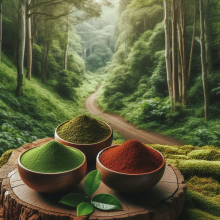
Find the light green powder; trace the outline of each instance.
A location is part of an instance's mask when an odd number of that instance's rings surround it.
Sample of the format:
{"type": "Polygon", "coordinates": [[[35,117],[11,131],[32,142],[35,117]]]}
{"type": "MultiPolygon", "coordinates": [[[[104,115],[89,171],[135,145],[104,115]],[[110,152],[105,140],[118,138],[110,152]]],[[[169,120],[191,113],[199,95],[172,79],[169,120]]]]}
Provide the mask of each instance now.
{"type": "Polygon", "coordinates": [[[51,141],[39,147],[34,148],[30,150],[23,154],[20,160],[22,165],[28,169],[34,171],[42,173],[56,173],[63,172],[79,167],[84,161],[84,155],[78,150],[77,149],[65,146],[58,142],[54,141],[51,141]]]}

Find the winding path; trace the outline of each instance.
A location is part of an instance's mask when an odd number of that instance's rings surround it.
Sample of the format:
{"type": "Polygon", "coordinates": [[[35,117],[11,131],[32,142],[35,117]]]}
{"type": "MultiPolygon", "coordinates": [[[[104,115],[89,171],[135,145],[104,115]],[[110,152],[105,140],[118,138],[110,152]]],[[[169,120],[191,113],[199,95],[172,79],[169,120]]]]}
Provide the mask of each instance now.
{"type": "Polygon", "coordinates": [[[96,98],[97,94],[98,89],[93,93],[85,100],[84,107],[88,111],[95,116],[97,116],[102,117],[105,121],[109,123],[111,127],[127,140],[132,139],[136,139],[146,144],[153,144],[174,145],[178,145],[180,146],[185,144],[179,140],[172,137],[163,135],[156,132],[151,132],[144,130],[138,129],[133,125],[124,120],[125,119],[120,116],[115,114],[103,112],[97,105],[96,98]]]}

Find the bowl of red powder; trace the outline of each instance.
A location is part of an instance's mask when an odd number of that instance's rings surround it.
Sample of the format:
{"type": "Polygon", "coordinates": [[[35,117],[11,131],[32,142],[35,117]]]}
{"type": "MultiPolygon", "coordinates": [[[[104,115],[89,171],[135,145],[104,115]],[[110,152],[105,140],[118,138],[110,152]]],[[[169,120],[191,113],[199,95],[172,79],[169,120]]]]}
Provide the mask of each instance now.
{"type": "Polygon", "coordinates": [[[103,183],[112,189],[124,193],[139,193],[144,192],[148,190],[154,186],[159,182],[163,175],[165,170],[165,159],[161,153],[156,150],[146,146],[140,142],[136,140],[130,140],[120,145],[117,145],[106,148],[98,153],[96,160],[96,168],[100,170],[103,183]]]}

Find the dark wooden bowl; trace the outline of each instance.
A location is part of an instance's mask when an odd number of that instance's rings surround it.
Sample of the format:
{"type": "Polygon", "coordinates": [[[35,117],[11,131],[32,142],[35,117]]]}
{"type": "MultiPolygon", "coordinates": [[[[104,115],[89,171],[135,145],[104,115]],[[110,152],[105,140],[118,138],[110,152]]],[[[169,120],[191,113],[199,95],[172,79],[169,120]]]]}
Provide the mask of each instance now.
{"type": "Polygon", "coordinates": [[[87,167],[87,162],[86,158],[84,154],[84,162],[78,167],[71,170],[65,172],[55,173],[42,173],[33,171],[26,168],[21,164],[20,159],[23,154],[28,151],[24,151],[18,158],[18,171],[21,178],[25,184],[36,191],[44,193],[58,193],[67,191],[79,184],[84,177],[86,173],[87,167]]]}
{"type": "Polygon", "coordinates": [[[100,170],[101,174],[101,178],[102,182],[110,188],[119,192],[132,194],[135,193],[140,193],[144,192],[148,190],[154,186],[159,182],[163,175],[165,170],[165,159],[161,153],[159,151],[155,150],[156,151],[162,156],[163,160],[163,162],[161,166],[157,169],[151,172],[140,174],[129,174],[117,172],[109,169],[102,165],[99,159],[99,155],[105,150],[109,149],[109,148],[118,146],[119,145],[115,145],[106,148],[98,153],[96,160],[96,168],[100,170]]]}
{"type": "Polygon", "coordinates": [[[68,121],[61,123],[57,128],[56,128],[54,136],[55,136],[55,140],[63,144],[64,145],[76,148],[83,152],[86,156],[88,162],[94,162],[96,161],[96,157],[99,152],[103,149],[109,146],[111,146],[113,138],[113,133],[112,129],[107,123],[100,121],[101,122],[107,125],[110,129],[110,135],[104,140],[100,142],[89,144],[82,144],[72,143],[62,139],[58,136],[57,131],[59,127],[68,122],[68,121]]]}

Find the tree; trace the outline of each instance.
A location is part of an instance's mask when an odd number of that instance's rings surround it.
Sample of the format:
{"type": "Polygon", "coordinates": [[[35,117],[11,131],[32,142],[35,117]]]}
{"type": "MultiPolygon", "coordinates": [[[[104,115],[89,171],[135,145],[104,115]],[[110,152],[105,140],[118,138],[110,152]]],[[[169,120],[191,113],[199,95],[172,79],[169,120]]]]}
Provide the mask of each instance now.
{"type": "MultiPolygon", "coordinates": [[[[174,103],[177,103],[179,101],[178,86],[178,64],[177,42],[177,19],[178,1],[176,0],[172,0],[172,65],[173,87],[173,99],[174,103]]],[[[174,107],[175,109],[175,106],[174,107]]]]}
{"type": "MultiPolygon", "coordinates": [[[[30,10],[27,10],[27,13],[26,11],[27,16],[26,21],[26,37],[27,41],[26,39],[27,51],[26,49],[27,53],[27,71],[26,76],[29,80],[31,79],[32,65],[32,40],[31,23],[31,17],[29,16],[30,12],[30,10]]],[[[31,2],[31,0],[27,0],[26,4],[26,8],[28,9],[28,8],[31,2]]]]}
{"type": "Polygon", "coordinates": [[[203,5],[203,0],[199,0],[200,18],[200,38],[201,56],[202,74],[203,87],[204,101],[204,116],[206,120],[208,116],[208,82],[207,75],[206,58],[205,42],[204,35],[204,22],[203,5]]]}
{"type": "Polygon", "coordinates": [[[187,81],[186,64],[186,6],[185,4],[186,0],[180,0],[178,4],[178,20],[177,24],[178,32],[179,45],[180,59],[180,66],[181,70],[179,71],[181,74],[181,79],[179,80],[180,94],[180,99],[182,103],[183,106],[186,106],[186,99],[187,101],[186,94],[186,85],[187,81]]]}
{"type": "Polygon", "coordinates": [[[4,0],[0,0],[0,62],[1,64],[1,59],[2,45],[2,1],[4,0]]]}
{"type": "Polygon", "coordinates": [[[194,19],[193,32],[192,39],[191,48],[189,61],[188,74],[187,81],[188,83],[191,75],[191,73],[192,60],[194,45],[195,39],[196,27],[196,23],[197,7],[197,0],[194,0],[194,19]]]}
{"type": "Polygon", "coordinates": [[[165,55],[166,63],[167,79],[168,89],[170,98],[172,99],[173,95],[172,80],[171,64],[170,55],[170,43],[169,26],[169,0],[165,0],[164,2],[165,18],[165,23],[164,21],[165,29],[165,55]]]}
{"type": "Polygon", "coordinates": [[[18,49],[17,56],[17,82],[16,95],[18,96],[23,94],[23,88],[22,90],[23,84],[23,70],[24,56],[25,44],[26,26],[25,28],[26,20],[26,0],[19,0],[19,4],[18,19],[18,42],[17,51],[18,49]]]}

